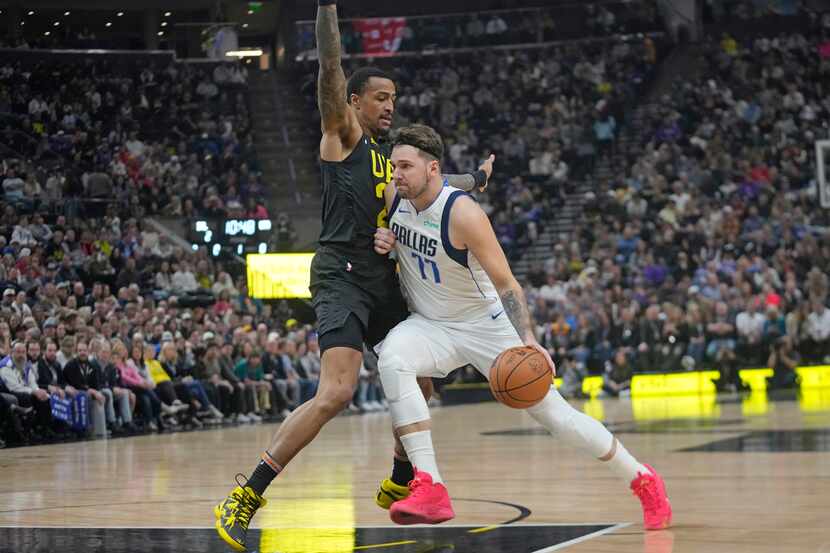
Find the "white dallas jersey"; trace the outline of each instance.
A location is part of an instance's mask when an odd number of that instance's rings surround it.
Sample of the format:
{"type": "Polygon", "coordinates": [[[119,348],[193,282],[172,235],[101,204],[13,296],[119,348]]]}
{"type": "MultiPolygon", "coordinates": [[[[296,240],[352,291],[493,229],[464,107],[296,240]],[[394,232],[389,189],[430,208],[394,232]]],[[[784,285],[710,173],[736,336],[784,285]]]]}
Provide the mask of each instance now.
{"type": "Polygon", "coordinates": [[[450,211],[456,199],[467,193],[459,189],[445,185],[433,203],[419,214],[410,202],[397,196],[393,203],[389,219],[390,227],[397,238],[395,248],[399,265],[401,285],[411,311],[428,319],[455,322],[466,322],[479,320],[486,317],[495,318],[503,309],[495,287],[475,257],[467,251],[454,248],[449,239],[450,211]]]}

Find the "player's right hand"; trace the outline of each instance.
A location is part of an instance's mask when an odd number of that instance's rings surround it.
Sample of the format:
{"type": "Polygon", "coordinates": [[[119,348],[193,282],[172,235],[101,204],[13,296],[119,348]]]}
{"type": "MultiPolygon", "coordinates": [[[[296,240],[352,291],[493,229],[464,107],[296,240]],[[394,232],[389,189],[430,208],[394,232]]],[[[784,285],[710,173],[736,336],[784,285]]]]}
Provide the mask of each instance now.
{"type": "Polygon", "coordinates": [[[531,343],[526,343],[526,345],[533,348],[542,353],[547,361],[552,373],[555,378],[556,374],[556,367],[547,349],[537,342],[531,343]]]}
{"type": "Polygon", "coordinates": [[[374,236],[374,248],[376,252],[381,255],[385,255],[391,252],[394,248],[396,238],[391,229],[378,227],[374,236]]]}

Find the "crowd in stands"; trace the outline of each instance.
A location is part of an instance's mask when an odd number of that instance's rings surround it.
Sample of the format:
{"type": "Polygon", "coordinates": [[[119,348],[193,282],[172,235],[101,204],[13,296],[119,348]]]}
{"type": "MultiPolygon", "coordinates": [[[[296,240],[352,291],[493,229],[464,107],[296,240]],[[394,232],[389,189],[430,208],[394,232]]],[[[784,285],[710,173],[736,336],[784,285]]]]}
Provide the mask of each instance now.
{"type": "MultiPolygon", "coordinates": [[[[30,217],[7,206],[0,224],[0,437],[14,443],[92,436],[97,437],[203,426],[223,422],[244,423],[282,417],[315,394],[320,368],[320,353],[313,327],[296,322],[286,304],[270,305],[248,297],[244,275],[237,278],[205,252],[176,247],[165,237],[144,229],[140,221],[115,216],[96,219],[68,218],[62,215],[50,220],[38,213],[30,217]]],[[[383,407],[374,367],[367,365],[352,410],[374,410],[383,407]]]]}
{"type": "MultiPolygon", "coordinates": [[[[278,419],[314,395],[321,360],[314,327],[297,322],[286,303],[268,304],[248,297],[245,278],[200,250],[185,248],[144,226],[144,214],[261,216],[263,193],[244,92],[245,71],[234,65],[198,66],[0,57],[0,146],[21,154],[18,160],[3,156],[0,242],[0,439],[15,443],[77,437],[95,437],[278,419]]],[[[819,30],[803,34],[747,40],[725,36],[707,46],[704,72],[695,82],[683,82],[646,110],[641,147],[631,150],[612,178],[598,182],[585,197],[584,216],[555,246],[548,259],[526,274],[526,291],[541,342],[553,352],[566,395],[579,395],[581,379],[590,372],[604,374],[604,394],[624,395],[634,372],[718,368],[720,389],[738,390],[740,367],[773,366],[772,386],[793,386],[798,363],[830,362],[830,219],[818,206],[811,144],[829,134],[830,40],[819,30]]],[[[387,64],[398,85],[397,122],[426,122],[446,138],[445,172],[473,170],[489,151],[497,154],[497,171],[490,191],[479,196],[508,255],[515,260],[552,218],[577,180],[592,178],[592,160],[612,148],[627,110],[654,73],[658,49],[648,36],[533,48],[431,56],[387,64]]],[[[385,406],[371,357],[367,357],[352,410],[371,411],[385,406]]],[[[311,107],[316,66],[302,85],[311,107]]]]}
{"type": "MultiPolygon", "coordinates": [[[[625,108],[653,76],[658,49],[651,37],[629,39],[613,38],[584,43],[512,50],[492,50],[408,59],[406,63],[378,61],[394,77],[397,86],[396,123],[421,122],[435,127],[444,138],[446,152],[443,168],[446,173],[459,173],[474,170],[491,151],[497,155],[496,175],[499,185],[479,197],[494,223],[501,243],[512,260],[534,241],[577,182],[589,171],[597,155],[601,155],[615,132],[615,121],[623,121],[625,108]]],[[[315,92],[316,67],[309,63],[302,88],[311,112],[317,116],[315,92]]],[[[347,74],[364,62],[352,60],[346,67],[347,74]]]]}
{"type": "Polygon", "coordinates": [[[739,389],[738,368],[772,366],[771,386],[792,386],[797,382],[793,368],[800,363],[830,363],[830,310],[828,306],[828,276],[830,272],[830,217],[818,204],[813,155],[815,140],[828,138],[830,61],[822,52],[829,35],[818,32],[739,41],[728,35],[706,47],[704,73],[694,82],[681,82],[647,112],[644,142],[618,174],[587,194],[584,220],[563,237],[546,264],[535,267],[529,276],[528,294],[546,346],[555,351],[571,393],[577,393],[581,377],[589,371],[604,371],[607,393],[615,395],[626,388],[634,372],[714,367],[721,370],[720,389],[739,389]]]}
{"type": "Polygon", "coordinates": [[[0,175],[4,202],[30,210],[41,210],[73,216],[102,215],[111,203],[136,215],[157,214],[181,217],[239,215],[268,217],[262,199],[268,196],[256,156],[247,101],[247,69],[238,63],[204,64],[174,63],[170,57],[136,56],[78,56],[67,54],[0,53],[0,175]]]}

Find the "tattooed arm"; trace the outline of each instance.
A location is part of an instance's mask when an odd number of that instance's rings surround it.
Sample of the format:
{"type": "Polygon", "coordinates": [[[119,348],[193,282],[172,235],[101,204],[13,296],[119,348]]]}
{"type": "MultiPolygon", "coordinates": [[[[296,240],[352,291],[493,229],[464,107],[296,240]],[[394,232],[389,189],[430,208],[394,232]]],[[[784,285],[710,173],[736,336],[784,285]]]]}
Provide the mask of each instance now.
{"type": "Polygon", "coordinates": [[[509,264],[487,216],[479,206],[472,199],[465,197],[456,201],[450,214],[450,241],[453,246],[460,249],[467,249],[479,262],[496,288],[507,316],[523,343],[540,351],[547,359],[551,368],[555,373],[555,368],[548,352],[538,344],[524,293],[511,271],[509,264]]]}
{"type": "Polygon", "coordinates": [[[487,216],[477,203],[466,197],[461,197],[454,203],[450,216],[450,240],[453,246],[462,249],[466,249],[478,260],[496,288],[507,316],[524,343],[529,344],[536,342],[532,323],[524,294],[521,287],[512,273],[504,253],[487,216]]]}
{"type": "Polygon", "coordinates": [[[346,79],[341,64],[340,37],[336,7],[334,4],[318,7],[316,23],[316,34],[319,62],[318,87],[318,104],[320,111],[323,136],[320,147],[321,158],[328,161],[340,161],[346,157],[360,138],[362,133],[356,116],[347,103],[346,94],[346,79]]]}

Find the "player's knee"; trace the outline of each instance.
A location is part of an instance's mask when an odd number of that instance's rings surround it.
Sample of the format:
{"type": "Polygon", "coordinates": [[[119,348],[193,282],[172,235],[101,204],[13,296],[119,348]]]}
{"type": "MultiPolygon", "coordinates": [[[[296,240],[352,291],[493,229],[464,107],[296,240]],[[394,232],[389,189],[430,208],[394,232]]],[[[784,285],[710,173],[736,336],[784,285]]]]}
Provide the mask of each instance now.
{"type": "Polygon", "coordinates": [[[415,371],[409,368],[404,357],[396,353],[388,354],[382,353],[378,361],[378,371],[384,390],[385,395],[389,401],[397,401],[408,388],[418,388],[415,371]]]}
{"type": "Polygon", "coordinates": [[[315,406],[326,416],[331,419],[338,414],[350,404],[354,393],[353,387],[345,384],[341,384],[335,387],[329,387],[323,392],[318,394],[314,399],[315,406]]]}

